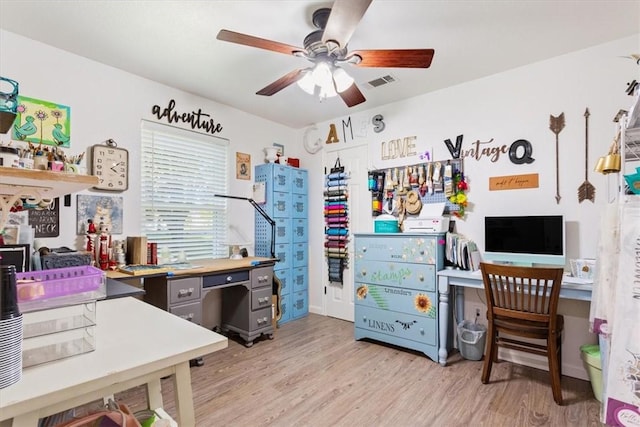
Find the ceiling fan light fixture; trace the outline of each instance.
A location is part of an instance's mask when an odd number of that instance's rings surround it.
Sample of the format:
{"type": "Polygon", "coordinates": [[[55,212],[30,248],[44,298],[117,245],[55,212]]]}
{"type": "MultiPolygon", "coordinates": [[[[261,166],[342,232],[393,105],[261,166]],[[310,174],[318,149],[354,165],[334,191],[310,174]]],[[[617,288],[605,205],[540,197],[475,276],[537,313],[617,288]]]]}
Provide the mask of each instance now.
{"type": "Polygon", "coordinates": [[[310,95],[314,95],[315,91],[315,87],[316,85],[313,78],[311,70],[306,70],[303,77],[297,81],[297,85],[303,90],[310,95]]]}
{"type": "Polygon", "coordinates": [[[342,68],[336,67],[333,73],[333,79],[335,83],[335,88],[339,94],[348,89],[354,83],[354,79],[342,68]]]}
{"type": "Polygon", "coordinates": [[[317,63],[312,73],[312,77],[315,84],[317,86],[320,88],[320,98],[323,99],[331,97],[338,96],[334,86],[333,74],[330,65],[326,62],[322,61],[317,63]]]}
{"type": "Polygon", "coordinates": [[[320,87],[320,92],[319,96],[321,100],[337,96],[337,93],[332,83],[331,85],[323,86],[320,87]]]}

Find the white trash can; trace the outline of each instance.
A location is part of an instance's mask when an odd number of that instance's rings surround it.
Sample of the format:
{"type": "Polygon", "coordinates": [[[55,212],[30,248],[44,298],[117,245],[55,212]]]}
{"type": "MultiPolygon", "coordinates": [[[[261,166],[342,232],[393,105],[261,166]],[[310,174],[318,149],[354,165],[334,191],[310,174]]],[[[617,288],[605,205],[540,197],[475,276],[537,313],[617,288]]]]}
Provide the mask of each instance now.
{"type": "Polygon", "coordinates": [[[475,323],[469,320],[464,320],[457,325],[458,341],[458,347],[463,358],[476,361],[481,360],[484,352],[487,329],[485,325],[475,323]]]}

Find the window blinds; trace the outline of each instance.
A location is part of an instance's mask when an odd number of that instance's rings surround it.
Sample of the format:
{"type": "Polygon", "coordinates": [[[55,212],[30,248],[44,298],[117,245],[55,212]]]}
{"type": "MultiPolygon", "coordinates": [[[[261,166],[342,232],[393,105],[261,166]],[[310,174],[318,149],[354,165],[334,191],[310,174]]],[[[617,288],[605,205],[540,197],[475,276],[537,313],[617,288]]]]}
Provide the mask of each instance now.
{"type": "Polygon", "coordinates": [[[141,133],[141,230],[150,242],[156,242],[158,246],[158,255],[170,253],[172,260],[163,259],[164,263],[173,261],[184,254],[187,260],[228,257],[227,233],[228,227],[226,201],[212,196],[217,193],[227,194],[228,184],[228,141],[218,137],[210,136],[169,126],[143,121],[141,133]]]}

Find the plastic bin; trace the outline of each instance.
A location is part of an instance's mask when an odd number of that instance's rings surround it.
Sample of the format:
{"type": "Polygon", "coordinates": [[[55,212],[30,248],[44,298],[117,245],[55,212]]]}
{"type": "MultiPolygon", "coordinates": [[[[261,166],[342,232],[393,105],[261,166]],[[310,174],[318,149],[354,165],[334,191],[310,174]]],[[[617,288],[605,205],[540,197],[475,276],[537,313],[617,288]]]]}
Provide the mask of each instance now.
{"type": "Polygon", "coordinates": [[[584,345],[580,347],[582,358],[585,363],[585,366],[589,376],[595,398],[602,403],[602,392],[603,388],[602,381],[602,369],[600,347],[595,344],[590,344],[588,345],[584,345]]]}
{"type": "Polygon", "coordinates": [[[78,266],[64,268],[16,273],[19,310],[23,313],[95,301],[106,298],[106,272],[91,266],[78,266]]]}
{"type": "Polygon", "coordinates": [[[458,343],[459,349],[462,356],[465,359],[477,361],[482,359],[484,352],[487,329],[485,325],[475,323],[469,320],[464,320],[457,325],[458,343]]]}

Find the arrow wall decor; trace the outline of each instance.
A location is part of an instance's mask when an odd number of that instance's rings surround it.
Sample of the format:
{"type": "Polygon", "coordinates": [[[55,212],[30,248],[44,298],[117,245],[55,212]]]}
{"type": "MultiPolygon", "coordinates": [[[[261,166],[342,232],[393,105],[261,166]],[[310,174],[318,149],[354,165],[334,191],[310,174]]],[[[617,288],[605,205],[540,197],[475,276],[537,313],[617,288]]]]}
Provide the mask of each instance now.
{"type": "Polygon", "coordinates": [[[559,134],[565,126],[565,122],[564,113],[561,113],[559,116],[555,117],[552,115],[550,115],[550,128],[552,132],[556,135],[556,149],[555,147],[556,155],[556,194],[555,198],[558,205],[561,198],[559,191],[559,134]]]}
{"type": "Polygon", "coordinates": [[[578,191],[578,199],[580,203],[585,200],[589,200],[594,203],[595,197],[595,188],[588,180],[588,121],[590,114],[588,107],[584,113],[585,119],[585,181],[579,186],[578,191]]]}

